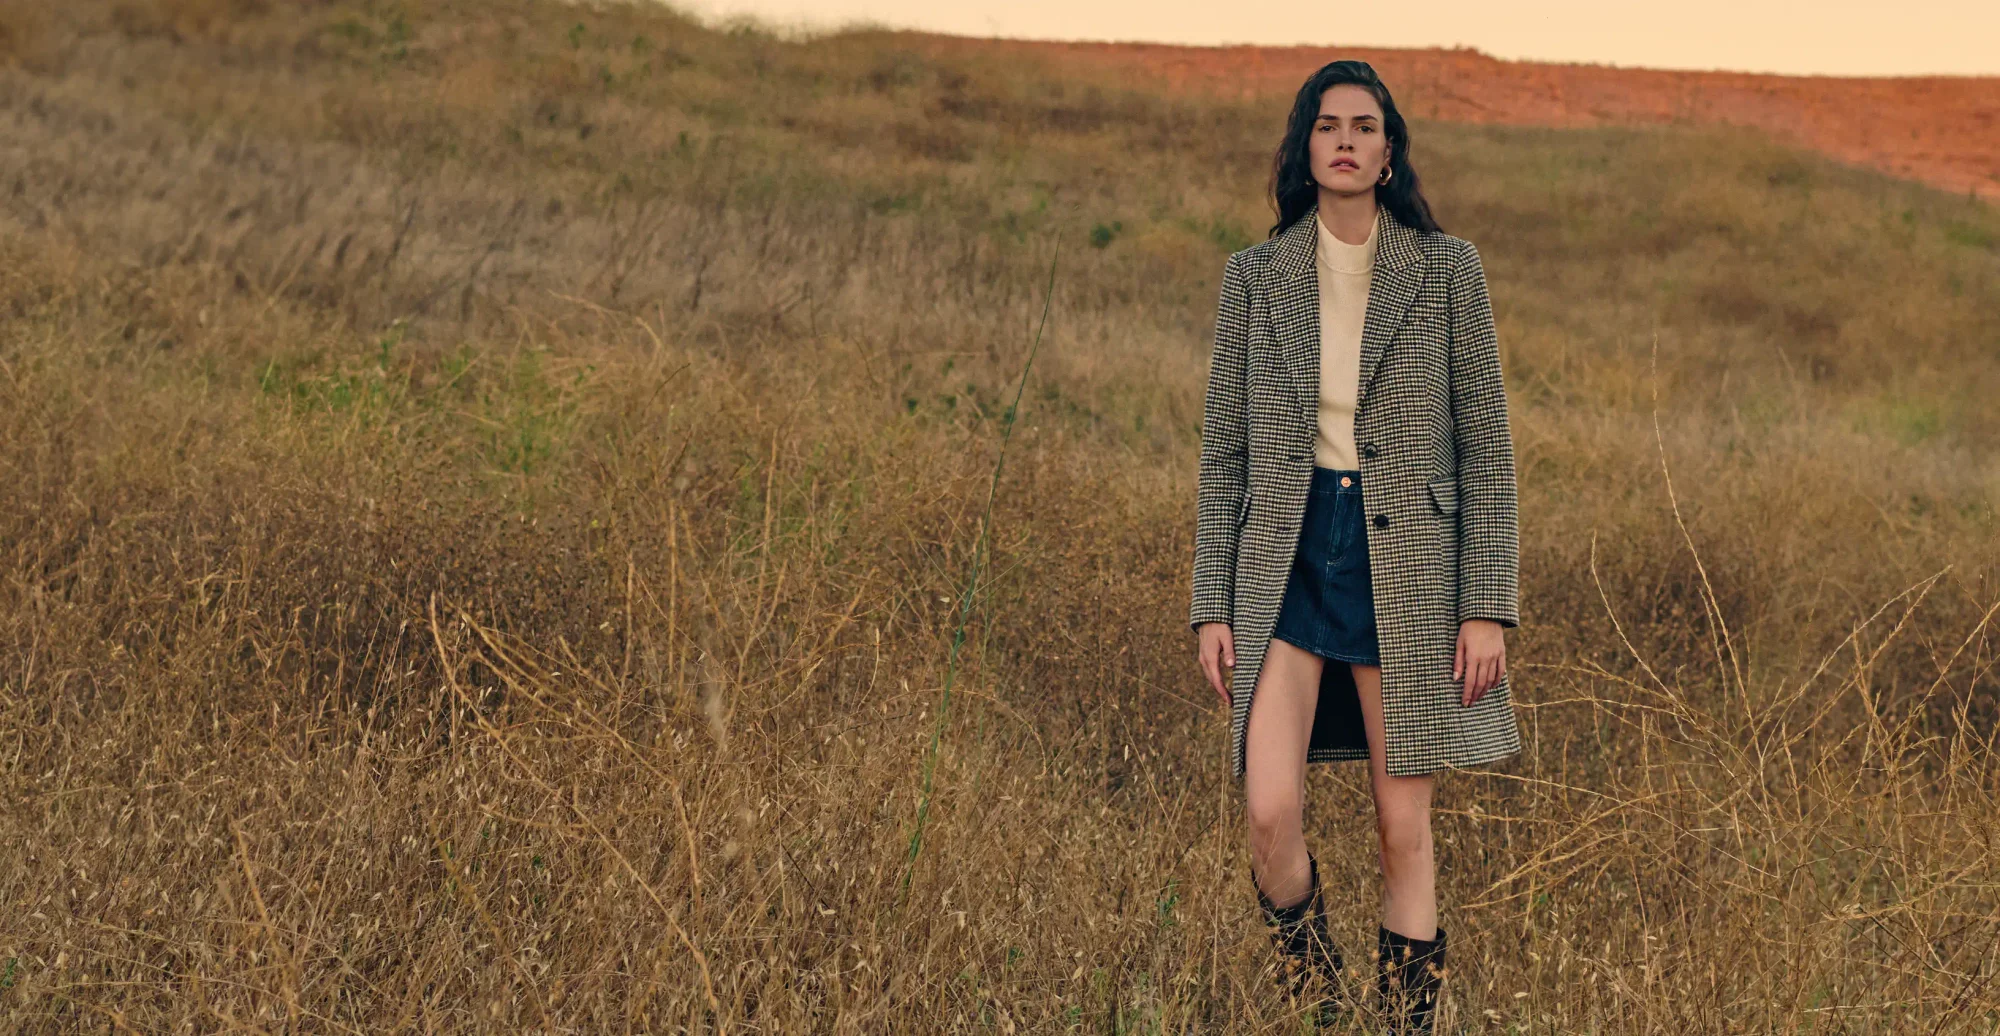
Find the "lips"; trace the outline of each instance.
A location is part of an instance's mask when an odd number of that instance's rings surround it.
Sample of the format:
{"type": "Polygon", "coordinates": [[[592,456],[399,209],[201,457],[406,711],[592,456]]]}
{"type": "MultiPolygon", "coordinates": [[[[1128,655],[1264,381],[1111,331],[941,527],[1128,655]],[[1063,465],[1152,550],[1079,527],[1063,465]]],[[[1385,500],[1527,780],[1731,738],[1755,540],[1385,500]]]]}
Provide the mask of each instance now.
{"type": "Polygon", "coordinates": [[[1331,165],[1332,168],[1337,169],[1358,170],[1358,164],[1352,161],[1343,159],[1335,160],[1331,165]]]}

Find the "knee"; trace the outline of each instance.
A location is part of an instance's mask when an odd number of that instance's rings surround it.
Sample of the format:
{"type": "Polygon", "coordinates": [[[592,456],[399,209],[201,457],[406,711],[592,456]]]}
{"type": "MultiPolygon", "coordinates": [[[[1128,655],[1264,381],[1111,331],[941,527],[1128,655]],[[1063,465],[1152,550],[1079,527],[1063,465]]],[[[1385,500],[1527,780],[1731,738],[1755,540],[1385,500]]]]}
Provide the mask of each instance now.
{"type": "Polygon", "coordinates": [[[1432,838],[1427,815],[1392,814],[1378,818],[1378,839],[1385,869],[1396,869],[1400,867],[1425,863],[1429,860],[1433,849],[1432,838]]]}
{"type": "Polygon", "coordinates": [[[1302,805],[1288,796],[1269,794],[1249,797],[1246,802],[1246,810],[1253,846],[1266,851],[1287,837],[1298,832],[1302,826],[1302,805]]]}

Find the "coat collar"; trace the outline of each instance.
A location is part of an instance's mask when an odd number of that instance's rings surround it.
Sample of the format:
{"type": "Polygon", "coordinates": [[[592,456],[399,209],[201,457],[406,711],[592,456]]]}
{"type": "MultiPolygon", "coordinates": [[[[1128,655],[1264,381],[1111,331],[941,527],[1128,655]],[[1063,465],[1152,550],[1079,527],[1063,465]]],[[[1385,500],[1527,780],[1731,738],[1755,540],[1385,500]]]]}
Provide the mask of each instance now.
{"type": "MultiPolygon", "coordinates": [[[[1315,256],[1317,205],[1281,232],[1274,243],[1272,296],[1276,335],[1307,429],[1316,428],[1320,363],[1318,289],[1315,256]]],[[[1424,281],[1427,259],[1420,232],[1397,221],[1386,208],[1378,206],[1376,253],[1362,335],[1357,405],[1357,414],[1368,398],[1369,389],[1394,336],[1401,326],[1424,281]]]]}
{"type": "MultiPolygon", "coordinates": [[[[1378,275],[1385,269],[1399,270],[1422,264],[1425,258],[1418,231],[1406,226],[1392,216],[1387,208],[1377,205],[1377,252],[1375,268],[1378,275]]],[[[1275,245],[1274,261],[1277,272],[1287,278],[1303,277],[1314,272],[1316,231],[1312,221],[1318,217],[1316,204],[1280,233],[1275,245]]]]}

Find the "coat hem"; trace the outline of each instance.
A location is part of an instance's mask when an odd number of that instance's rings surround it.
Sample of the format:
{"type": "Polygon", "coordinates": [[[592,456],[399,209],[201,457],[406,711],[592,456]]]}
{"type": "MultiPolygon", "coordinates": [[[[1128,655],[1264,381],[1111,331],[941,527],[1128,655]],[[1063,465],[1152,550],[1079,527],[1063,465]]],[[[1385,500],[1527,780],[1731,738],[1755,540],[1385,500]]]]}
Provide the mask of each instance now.
{"type": "MultiPolygon", "coordinates": [[[[1458,762],[1443,761],[1428,769],[1419,768],[1400,772],[1390,769],[1390,776],[1425,776],[1447,771],[1473,772],[1482,767],[1519,755],[1522,749],[1517,745],[1509,749],[1468,758],[1458,762]]],[[[1366,761],[1370,758],[1366,749],[1331,748],[1309,750],[1306,760],[1306,764],[1366,761]]],[[[1247,771],[1239,770],[1233,777],[1239,785],[1243,782],[1247,771]]]]}

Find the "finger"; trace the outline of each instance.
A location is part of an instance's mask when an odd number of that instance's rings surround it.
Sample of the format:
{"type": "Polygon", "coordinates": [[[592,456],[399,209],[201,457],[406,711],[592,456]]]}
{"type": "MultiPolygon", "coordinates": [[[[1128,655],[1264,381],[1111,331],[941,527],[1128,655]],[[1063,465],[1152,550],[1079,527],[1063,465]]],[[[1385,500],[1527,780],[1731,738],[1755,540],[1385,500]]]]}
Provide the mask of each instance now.
{"type": "Polygon", "coordinates": [[[1222,637],[1222,650],[1225,664],[1232,668],[1236,666],[1236,659],[1233,642],[1233,631],[1225,631],[1222,637]]]}
{"type": "Polygon", "coordinates": [[[1212,653],[1208,644],[1204,643],[1199,656],[1201,667],[1212,688],[1220,691],[1219,675],[1216,670],[1212,653]]]}
{"type": "Polygon", "coordinates": [[[1452,678],[1463,681],[1458,688],[1458,703],[1468,707],[1474,700],[1472,693],[1472,653],[1466,650],[1466,632],[1461,629],[1458,633],[1458,658],[1452,659],[1452,678]]]}

